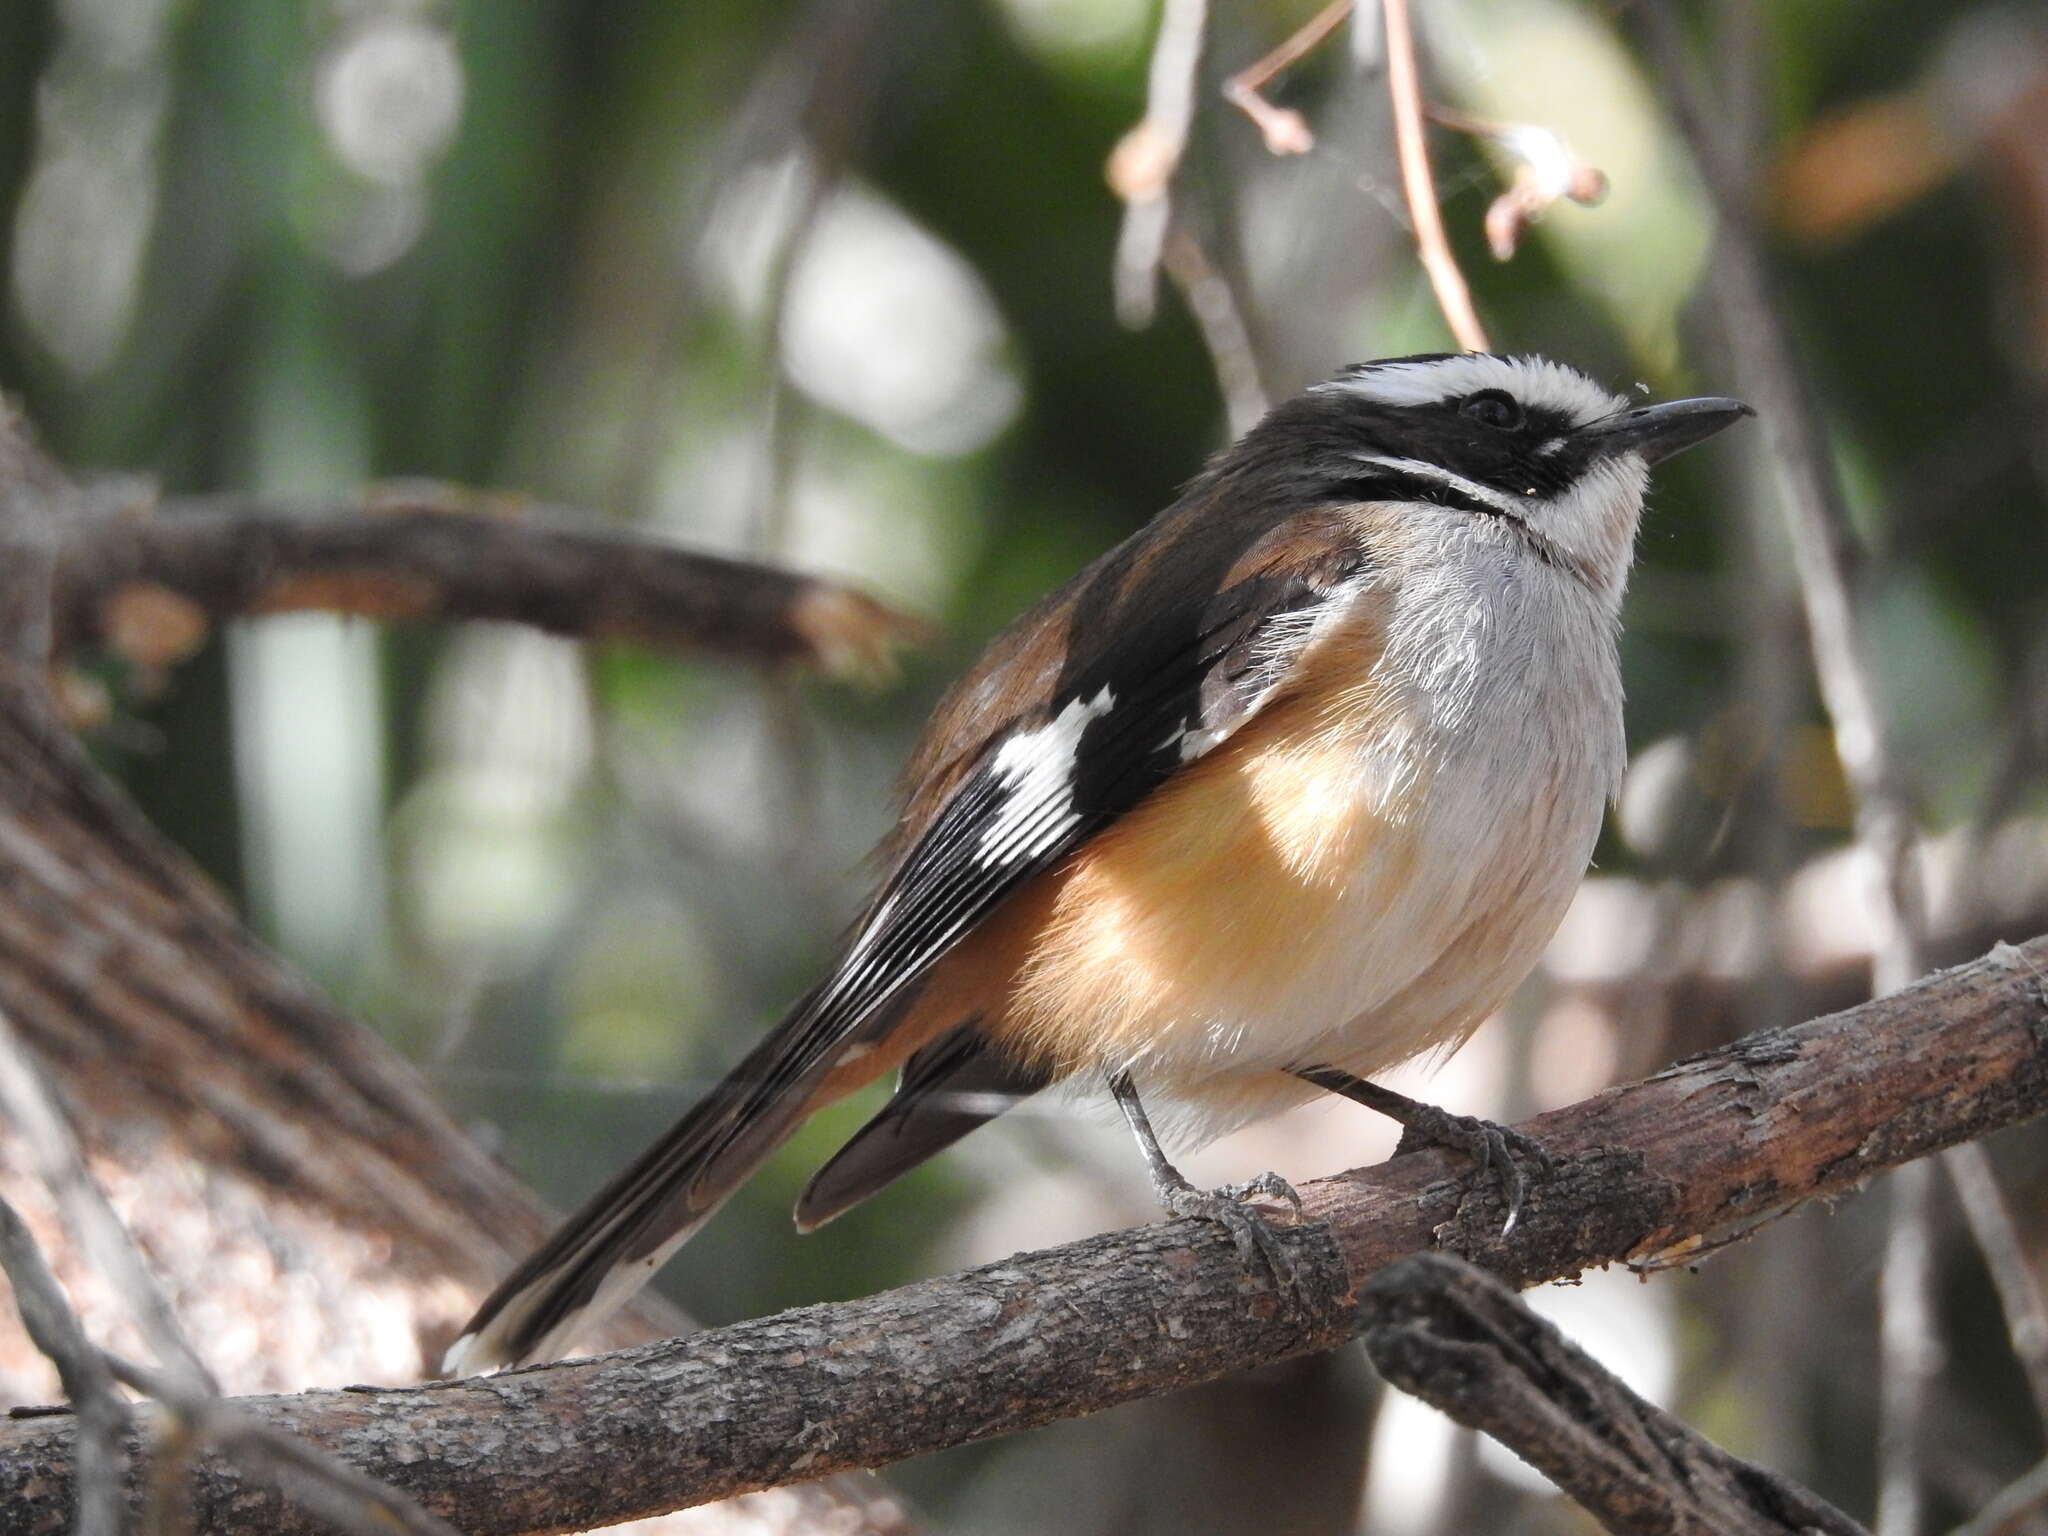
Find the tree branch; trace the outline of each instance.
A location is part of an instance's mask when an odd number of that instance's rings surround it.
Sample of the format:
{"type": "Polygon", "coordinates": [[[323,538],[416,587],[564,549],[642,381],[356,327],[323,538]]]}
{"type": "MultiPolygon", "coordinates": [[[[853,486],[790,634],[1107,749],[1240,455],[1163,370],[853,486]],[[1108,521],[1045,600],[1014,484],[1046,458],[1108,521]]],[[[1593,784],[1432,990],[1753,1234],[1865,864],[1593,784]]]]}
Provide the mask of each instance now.
{"type": "Polygon", "coordinates": [[[1225,99],[1245,113],[1259,129],[1270,152],[1277,155],[1305,154],[1315,146],[1314,134],[1301,114],[1291,109],[1273,106],[1261,92],[1274,77],[1310,53],[1354,11],[1354,0],[1332,0],[1320,12],[1263,57],[1228,78],[1221,89],[1225,99]]]}
{"type": "Polygon", "coordinates": [[[1651,1531],[1681,1536],[1868,1536],[1863,1527],[1796,1483],[1729,1454],[1634,1392],[1483,1271],[1448,1256],[1427,1254],[1390,1266],[1367,1285],[1359,1307],[1365,1352],[1385,1379],[1512,1449],[1586,1508],[1608,1531],[1624,1536],[1651,1531]]]}
{"type": "MultiPolygon", "coordinates": [[[[1441,1152],[1426,1151],[1308,1185],[1310,1224],[1289,1236],[1307,1283],[1292,1306],[1239,1266],[1227,1235],[1187,1220],[1111,1234],[852,1302],[812,1307],[591,1360],[413,1389],[241,1399],[236,1406],[260,1422],[283,1424],[477,1536],[578,1529],[852,1467],[869,1467],[1089,1412],[1344,1342],[1357,1325],[1357,1298],[1366,1279],[1403,1256],[1443,1247],[1522,1287],[1616,1261],[1652,1268],[1685,1262],[1793,1204],[1846,1191],[1876,1173],[2048,1110],[2048,936],[1991,955],[1842,1013],[1754,1036],[1528,1123],[1559,1161],[1506,1237],[1498,1195],[1441,1152]]],[[[72,1427],[44,1420],[0,1429],[0,1500],[23,1535],[61,1530],[71,1490],[72,1427]]],[[[203,1462],[194,1481],[198,1512],[279,1533],[311,1532],[305,1517],[218,1460],[203,1462]]]]}
{"type": "Polygon", "coordinates": [[[152,666],[176,661],[200,643],[210,622],[259,614],[317,609],[395,622],[464,619],[520,623],[575,638],[806,664],[840,676],[884,672],[895,651],[924,637],[924,626],[849,588],[774,568],[635,540],[464,510],[447,496],[409,495],[305,507],[228,496],[172,499],[156,517],[104,517],[74,527],[58,548],[54,590],[54,640],[60,654],[103,642],[152,666]]]}
{"type": "Polygon", "coordinates": [[[1387,73],[1397,150],[1405,196],[1417,243],[1418,253],[1445,321],[1461,349],[1486,352],[1491,346],[1445,232],[1430,165],[1423,118],[1423,98],[1407,0],[1382,0],[1387,56],[1387,73]]]}
{"type": "Polygon", "coordinates": [[[1192,120],[1207,23],[1207,0],[1171,0],[1164,6],[1148,72],[1146,115],[1115,146],[1105,170],[1110,186],[1125,204],[1113,269],[1115,305],[1119,321],[1132,330],[1150,326],[1156,310],[1158,272],[1166,253],[1172,216],[1171,187],[1185,149],[1192,120]]]}
{"type": "Polygon", "coordinates": [[[1223,398],[1229,430],[1236,437],[1256,425],[1270,407],[1245,314],[1230,283],[1191,234],[1177,226],[1168,231],[1162,261],[1178,288],[1203,340],[1223,398]]]}

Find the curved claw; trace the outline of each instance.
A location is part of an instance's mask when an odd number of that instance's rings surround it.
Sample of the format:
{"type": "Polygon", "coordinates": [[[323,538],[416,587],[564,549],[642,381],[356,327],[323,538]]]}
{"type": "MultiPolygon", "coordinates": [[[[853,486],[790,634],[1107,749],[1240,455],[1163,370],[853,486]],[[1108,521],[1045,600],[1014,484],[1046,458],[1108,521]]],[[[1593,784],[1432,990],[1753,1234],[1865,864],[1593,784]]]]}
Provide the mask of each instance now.
{"type": "Polygon", "coordinates": [[[1161,1206],[1174,1217],[1206,1219],[1226,1228],[1242,1261],[1250,1268],[1263,1264],[1280,1290],[1291,1292],[1297,1288],[1298,1268],[1279,1234],[1262,1215],[1242,1203],[1231,1188],[1207,1192],[1185,1185],[1160,1191],[1161,1206]]]}
{"type": "Polygon", "coordinates": [[[1288,1180],[1275,1172],[1268,1171],[1242,1183],[1224,1186],[1217,1192],[1241,1203],[1259,1197],[1281,1201],[1289,1206],[1294,1217],[1298,1219],[1304,1215],[1304,1205],[1301,1197],[1288,1180]]]}
{"type": "Polygon", "coordinates": [[[1451,1114],[1438,1109],[1411,1120],[1407,1128],[1417,1139],[1464,1153],[1475,1163],[1479,1177],[1492,1176],[1503,1197],[1507,1215],[1500,1233],[1504,1237],[1517,1227],[1529,1188],[1523,1164],[1531,1165],[1545,1178],[1555,1172],[1555,1161],[1539,1142],[1516,1130],[1477,1117],[1451,1114]]]}

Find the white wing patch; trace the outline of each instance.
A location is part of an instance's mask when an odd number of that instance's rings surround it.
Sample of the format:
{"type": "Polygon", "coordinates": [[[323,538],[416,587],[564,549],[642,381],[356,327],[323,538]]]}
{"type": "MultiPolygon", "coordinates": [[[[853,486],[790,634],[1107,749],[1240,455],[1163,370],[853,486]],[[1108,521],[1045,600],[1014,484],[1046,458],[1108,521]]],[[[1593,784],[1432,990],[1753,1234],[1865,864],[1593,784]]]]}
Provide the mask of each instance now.
{"type": "Polygon", "coordinates": [[[1090,722],[1108,713],[1115,703],[1113,691],[1107,684],[1091,699],[1074,698],[1050,722],[1012,736],[998,749],[990,769],[1004,783],[1005,797],[979,841],[979,857],[984,866],[1009,863],[1022,841],[1038,842],[1043,835],[1062,830],[1076,818],[1072,803],[1074,772],[1081,736],[1090,722]]]}

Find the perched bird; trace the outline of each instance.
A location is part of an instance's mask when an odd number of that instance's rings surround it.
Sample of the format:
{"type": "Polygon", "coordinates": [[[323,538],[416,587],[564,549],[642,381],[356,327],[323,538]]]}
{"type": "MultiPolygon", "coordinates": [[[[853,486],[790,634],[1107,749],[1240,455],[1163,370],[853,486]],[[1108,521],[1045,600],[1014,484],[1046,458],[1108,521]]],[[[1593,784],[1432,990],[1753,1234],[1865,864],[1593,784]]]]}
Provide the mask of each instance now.
{"type": "Polygon", "coordinates": [[[1365,1080],[1421,1052],[1458,1045],[1521,982],[1559,922],[1587,863],[1625,762],[1617,623],[1650,465],[1751,413],[1727,398],[1632,406],[1568,367],[1538,358],[1460,353],[1361,364],[1281,405],[1210,463],[1169,508],[1012,624],[940,704],[913,755],[882,881],[829,972],[705,1099],[580,1210],[487,1299],[445,1361],[455,1373],[549,1357],[639,1288],[807,1115],[897,1068],[896,1094],[812,1180],[795,1209],[803,1231],[829,1221],[1018,1100],[1055,1084],[1108,1087],[1136,1133],[1165,1208],[1224,1222],[1248,1257],[1280,1250],[1235,1191],[1195,1191],[1161,1152],[1144,1105],[1196,1140],[1335,1090],[1494,1166],[1515,1209],[1535,1147],[1509,1131],[1412,1102],[1365,1080]]]}

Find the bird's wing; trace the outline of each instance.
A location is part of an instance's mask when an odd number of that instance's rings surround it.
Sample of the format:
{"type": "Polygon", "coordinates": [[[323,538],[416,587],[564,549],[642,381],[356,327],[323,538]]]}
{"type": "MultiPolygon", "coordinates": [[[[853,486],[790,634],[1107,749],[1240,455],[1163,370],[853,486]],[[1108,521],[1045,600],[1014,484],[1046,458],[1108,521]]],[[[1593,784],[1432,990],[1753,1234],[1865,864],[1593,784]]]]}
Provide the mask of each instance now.
{"type": "Polygon", "coordinates": [[[990,739],[897,861],[830,975],[789,1023],[783,1073],[758,1088],[762,1101],[783,1091],[841,1043],[863,1038],[862,1027],[914,982],[1008,894],[1064,857],[1172,776],[1225,740],[1284,686],[1300,658],[1371,583],[1369,562],[1353,540],[1307,534],[1299,518],[1244,554],[1227,585],[1151,611],[1123,615],[1113,643],[1071,670],[1049,698],[990,739]]]}
{"type": "MultiPolygon", "coordinates": [[[[1042,640],[1048,626],[1073,625],[1080,604],[1100,602],[1094,651],[1066,645],[1056,685],[1020,687],[1033,647],[1000,647],[967,683],[997,704],[972,759],[947,776],[951,791],[914,814],[902,851],[832,969],[708,1096],[579,1210],[486,1301],[448,1356],[451,1371],[529,1359],[562,1347],[575,1330],[622,1303],[810,1111],[820,1082],[853,1044],[882,1038],[937,960],[1012,891],[1058,861],[1188,763],[1222,742],[1280,688],[1301,656],[1371,580],[1355,542],[1311,513],[1274,521],[1257,537],[1243,539],[1219,582],[1196,583],[1146,560],[1143,532],[1030,616],[1042,640]],[[1030,707],[1004,710],[1000,699],[1034,693],[1030,707]]],[[[933,729],[949,725],[943,707],[933,729]]]]}

